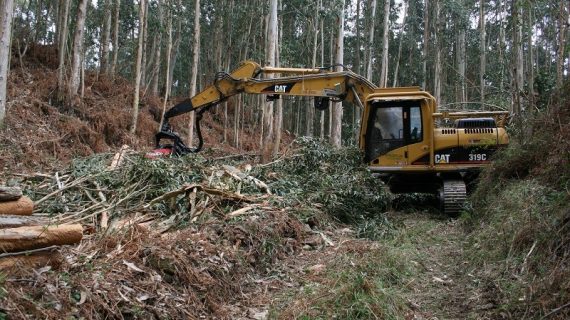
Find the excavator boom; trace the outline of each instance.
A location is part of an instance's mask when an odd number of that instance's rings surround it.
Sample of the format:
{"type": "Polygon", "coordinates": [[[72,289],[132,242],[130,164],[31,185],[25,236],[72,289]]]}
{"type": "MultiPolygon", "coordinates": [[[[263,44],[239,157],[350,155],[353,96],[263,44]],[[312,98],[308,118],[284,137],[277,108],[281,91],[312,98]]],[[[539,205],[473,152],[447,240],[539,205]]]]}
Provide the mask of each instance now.
{"type": "Polygon", "coordinates": [[[329,99],[338,101],[345,100],[350,101],[361,108],[363,108],[362,100],[376,90],[376,86],[365,78],[350,71],[332,72],[325,69],[288,68],[262,67],[253,61],[245,61],[237,69],[230,73],[222,72],[217,73],[213,83],[195,96],[187,99],[176,105],[165,113],[161,130],[156,136],[158,146],[161,139],[174,140],[174,153],[198,152],[201,148],[203,143],[199,125],[203,112],[233,96],[243,93],[268,95],[270,100],[281,95],[316,97],[316,103],[317,108],[325,108],[329,99]],[[187,148],[182,141],[172,130],[169,124],[169,119],[196,110],[196,126],[199,143],[197,147],[193,149],[187,148]]]}

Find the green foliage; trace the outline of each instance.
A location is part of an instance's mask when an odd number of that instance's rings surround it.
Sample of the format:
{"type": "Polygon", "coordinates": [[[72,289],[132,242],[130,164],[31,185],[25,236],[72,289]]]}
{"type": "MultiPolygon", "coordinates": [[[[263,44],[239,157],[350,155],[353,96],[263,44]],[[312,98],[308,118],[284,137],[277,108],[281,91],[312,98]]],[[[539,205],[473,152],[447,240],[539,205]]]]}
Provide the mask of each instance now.
{"type": "Polygon", "coordinates": [[[384,213],[390,200],[390,196],[379,179],[374,178],[362,162],[360,151],[355,147],[335,149],[319,140],[310,138],[301,138],[297,141],[301,147],[299,154],[281,161],[277,161],[270,166],[264,167],[258,174],[268,176],[267,180],[272,179],[270,186],[275,193],[283,197],[283,206],[300,206],[300,211],[307,212],[306,207],[319,207],[339,222],[353,224],[357,226],[360,235],[373,238],[382,236],[389,224],[384,213]]]}

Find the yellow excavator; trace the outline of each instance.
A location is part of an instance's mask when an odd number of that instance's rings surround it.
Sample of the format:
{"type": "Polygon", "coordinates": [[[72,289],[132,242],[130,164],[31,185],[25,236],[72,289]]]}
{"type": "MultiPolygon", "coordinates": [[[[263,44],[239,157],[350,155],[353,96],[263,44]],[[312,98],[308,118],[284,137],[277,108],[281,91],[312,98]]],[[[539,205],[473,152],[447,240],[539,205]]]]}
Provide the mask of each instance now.
{"type": "Polygon", "coordinates": [[[503,111],[475,112],[438,112],[435,97],[417,87],[379,88],[365,78],[350,71],[333,72],[326,68],[289,68],[263,67],[253,61],[244,61],[235,71],[217,73],[213,84],[198,94],[174,106],[165,113],[161,130],[156,136],[158,153],[180,155],[199,151],[204,146],[199,124],[203,113],[210,108],[235,95],[243,93],[267,95],[268,100],[277,99],[281,96],[298,96],[313,97],[316,109],[325,110],[330,101],[348,101],[362,110],[359,145],[369,169],[386,183],[394,193],[431,193],[439,196],[442,210],[447,214],[456,215],[461,211],[466,197],[467,187],[481,168],[489,165],[493,153],[499,148],[508,144],[509,139],[504,126],[508,113],[503,111]],[[198,144],[196,148],[188,148],[171,128],[168,119],[192,111],[196,111],[196,129],[198,144]],[[166,139],[170,142],[164,145],[160,142],[166,139]]]}

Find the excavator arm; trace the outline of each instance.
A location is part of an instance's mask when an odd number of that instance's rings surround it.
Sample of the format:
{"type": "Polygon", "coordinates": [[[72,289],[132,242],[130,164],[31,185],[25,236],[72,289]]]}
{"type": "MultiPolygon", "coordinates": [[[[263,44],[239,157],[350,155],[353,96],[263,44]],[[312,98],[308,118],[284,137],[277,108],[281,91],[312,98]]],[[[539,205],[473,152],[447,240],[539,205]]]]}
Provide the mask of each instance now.
{"type": "Polygon", "coordinates": [[[156,135],[157,147],[161,149],[160,140],[165,139],[173,140],[172,153],[180,154],[199,152],[203,145],[203,140],[200,129],[200,123],[203,113],[210,108],[226,100],[230,97],[243,93],[268,95],[268,99],[274,99],[281,95],[315,97],[315,107],[322,109],[326,108],[329,99],[336,101],[346,100],[361,108],[365,97],[374,91],[377,87],[365,78],[350,71],[331,72],[324,69],[286,68],[262,67],[255,62],[245,61],[235,70],[230,73],[222,72],[217,73],[213,84],[209,86],[196,95],[181,102],[165,112],[161,131],[156,135]],[[199,142],[196,148],[187,148],[180,138],[171,128],[169,122],[170,118],[187,113],[196,110],[196,131],[199,142]]]}

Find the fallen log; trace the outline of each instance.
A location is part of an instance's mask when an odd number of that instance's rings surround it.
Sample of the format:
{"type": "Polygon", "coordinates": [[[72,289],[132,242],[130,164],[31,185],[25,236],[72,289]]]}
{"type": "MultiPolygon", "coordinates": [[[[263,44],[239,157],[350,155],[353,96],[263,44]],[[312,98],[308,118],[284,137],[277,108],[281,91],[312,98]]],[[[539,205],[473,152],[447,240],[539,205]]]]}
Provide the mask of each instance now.
{"type": "Polygon", "coordinates": [[[0,186],[0,202],[8,201],[12,201],[20,199],[22,196],[22,192],[20,188],[14,187],[8,187],[0,186]]]}
{"type": "Polygon", "coordinates": [[[4,202],[0,202],[0,215],[19,215],[28,216],[32,214],[34,205],[31,199],[27,196],[23,196],[17,200],[4,202]]]}
{"type": "Polygon", "coordinates": [[[25,255],[11,256],[0,258],[0,271],[8,272],[12,276],[20,271],[28,272],[32,269],[38,269],[49,265],[54,269],[58,269],[64,259],[58,251],[45,251],[25,255]]]}
{"type": "Polygon", "coordinates": [[[0,252],[13,252],[41,248],[54,245],[67,245],[79,243],[82,238],[83,229],[80,224],[73,224],[71,225],[45,226],[29,226],[16,228],[12,228],[0,230],[0,252]]]}
{"type": "Polygon", "coordinates": [[[29,216],[9,215],[0,215],[0,229],[13,228],[28,226],[32,226],[45,225],[49,224],[49,219],[42,217],[29,216]]]}

